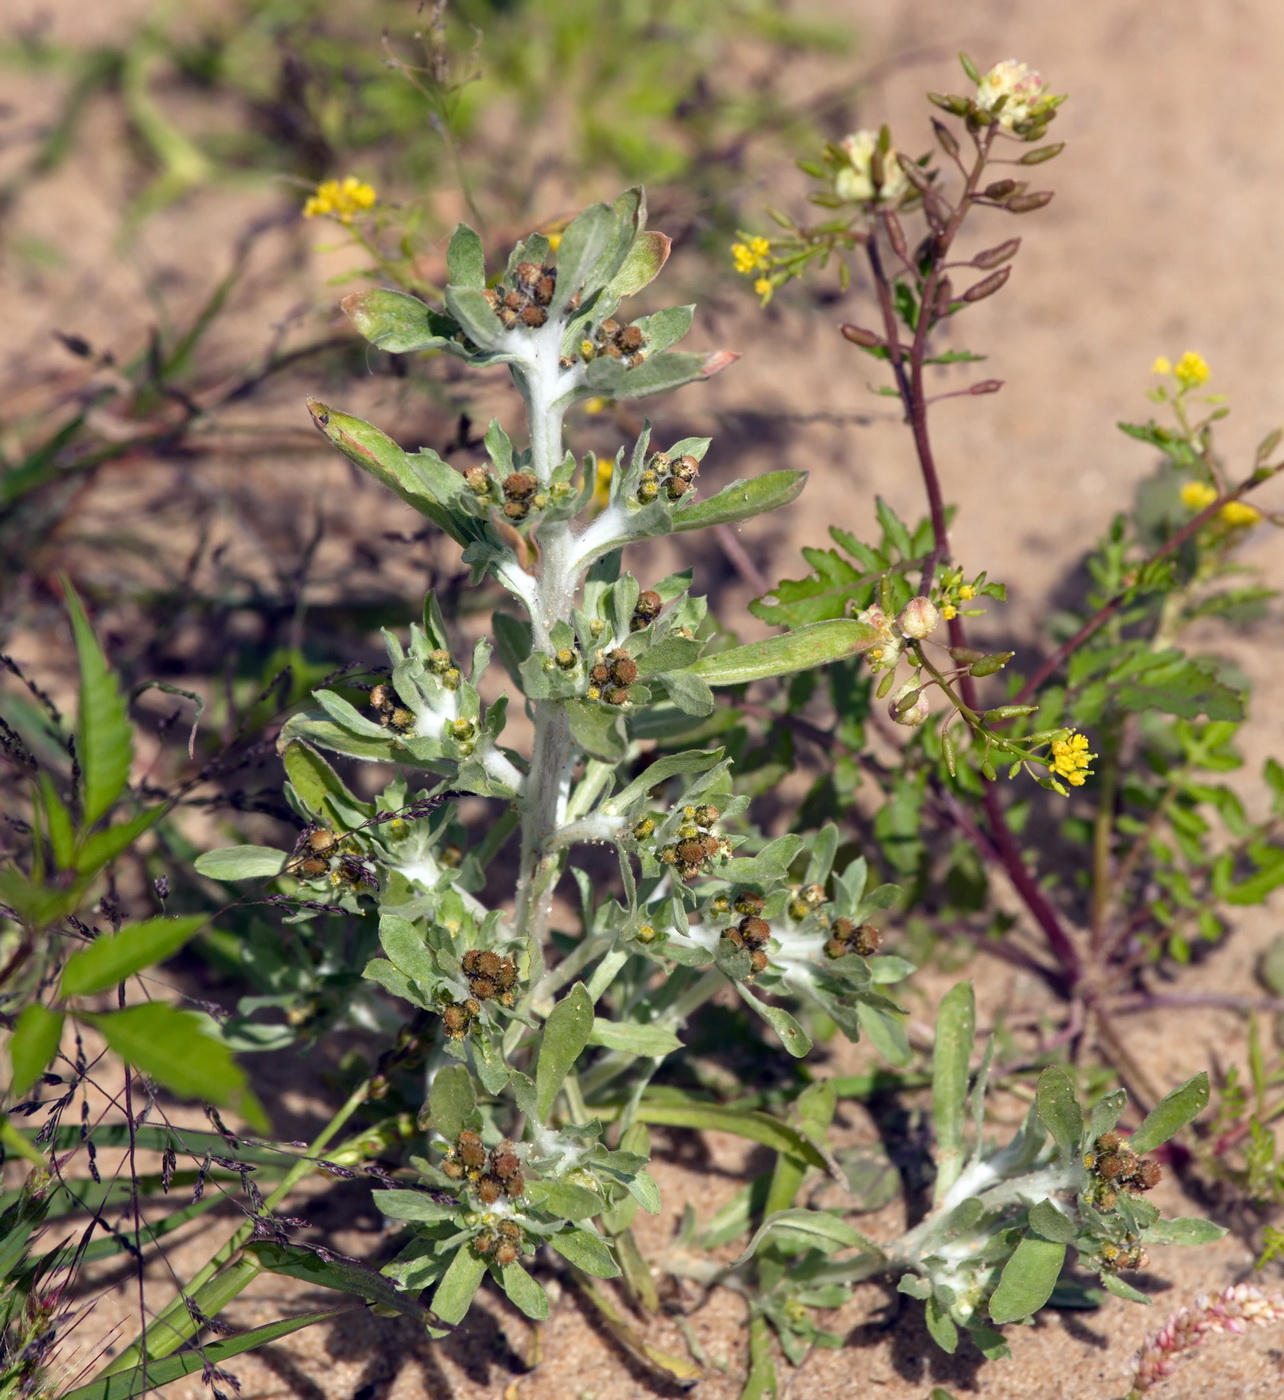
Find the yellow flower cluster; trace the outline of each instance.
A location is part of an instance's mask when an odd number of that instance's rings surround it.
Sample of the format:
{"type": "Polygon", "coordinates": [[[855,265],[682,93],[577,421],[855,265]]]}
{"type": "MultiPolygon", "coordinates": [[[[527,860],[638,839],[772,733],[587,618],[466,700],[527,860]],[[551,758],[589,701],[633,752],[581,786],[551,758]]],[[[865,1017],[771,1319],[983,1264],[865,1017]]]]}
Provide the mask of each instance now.
{"type": "MultiPolygon", "coordinates": [[[[1183,505],[1193,512],[1201,511],[1217,500],[1218,492],[1211,484],[1192,480],[1181,487],[1180,496],[1183,505]]],[[[1237,500],[1227,502],[1218,513],[1218,517],[1227,525],[1233,527],[1248,527],[1259,523],[1263,517],[1260,511],[1250,505],[1237,500]]]]}
{"type": "Polygon", "coordinates": [[[1052,760],[1051,768],[1053,774],[1063,778],[1072,786],[1082,786],[1091,772],[1088,765],[1097,755],[1088,751],[1088,736],[1072,731],[1066,738],[1053,741],[1051,748],[1052,760]]]}
{"type": "Polygon", "coordinates": [[[346,224],[350,224],[355,215],[373,207],[377,201],[377,194],[373,187],[360,181],[356,177],[350,176],[341,181],[332,179],[321,183],[304,204],[303,215],[308,218],[331,216],[346,224]]]}
{"type": "Polygon", "coordinates": [[[1152,373],[1163,375],[1174,374],[1182,390],[1188,390],[1203,385],[1209,379],[1211,371],[1206,361],[1197,352],[1187,351],[1180,357],[1175,366],[1165,357],[1159,356],[1152,365],[1152,373]]]}
{"type": "Polygon", "coordinates": [[[734,243],[731,248],[737,274],[747,275],[759,269],[767,269],[770,265],[770,257],[771,247],[770,240],[762,236],[752,236],[747,243],[734,243]]]}

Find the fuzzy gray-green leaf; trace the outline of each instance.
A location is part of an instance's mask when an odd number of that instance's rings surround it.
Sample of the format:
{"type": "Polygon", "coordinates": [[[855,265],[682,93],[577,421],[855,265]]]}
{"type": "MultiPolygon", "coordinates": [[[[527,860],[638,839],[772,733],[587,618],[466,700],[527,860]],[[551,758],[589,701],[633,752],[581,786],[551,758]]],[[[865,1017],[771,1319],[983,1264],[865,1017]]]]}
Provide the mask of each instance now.
{"type": "Polygon", "coordinates": [[[815,623],[775,637],[729,649],[700,659],[690,670],[711,686],[735,685],[821,666],[860,653],[886,640],[877,629],[852,619],[833,619],[815,623]]]}
{"type": "Polygon", "coordinates": [[[951,989],[941,1001],[937,1018],[933,1059],[933,1122],[937,1144],[936,1155],[937,1173],[933,1199],[939,1203],[958,1177],[964,1161],[964,1127],[967,1116],[967,1092],[970,1060],[975,1036],[975,997],[971,983],[963,982],[951,989]]]}
{"type": "Polygon", "coordinates": [[[1039,1118],[1053,1138],[1065,1160],[1077,1156],[1083,1129],[1083,1114],[1070,1076],[1061,1066],[1052,1065],[1045,1068],[1039,1078],[1036,1093],[1036,1105],[1039,1118]]]}
{"type": "Polygon", "coordinates": [[[588,1043],[593,1027],[593,1003],[583,983],[576,983],[562,1000],[555,1005],[546,1020],[541,1039],[535,1075],[537,1112],[541,1120],[546,1119],[566,1075],[588,1043]]]}
{"type": "Polygon", "coordinates": [[[1012,1322],[1031,1316],[1046,1304],[1059,1278],[1067,1247],[1064,1242],[1046,1240],[1028,1233],[1021,1240],[1005,1266],[989,1304],[989,1315],[996,1324],[1012,1322]]]}
{"type": "Polygon", "coordinates": [[[1209,1102],[1209,1082],[1207,1074],[1201,1071],[1169,1094],[1148,1114],[1129,1141],[1129,1145],[1135,1153],[1146,1153],[1166,1142],[1202,1112],[1209,1102]]]}
{"type": "Polygon", "coordinates": [[[807,471],[781,470],[734,482],[707,499],[675,510],[671,518],[673,531],[686,531],[737,522],[767,513],[790,503],[801,493],[808,476],[807,471]]]}

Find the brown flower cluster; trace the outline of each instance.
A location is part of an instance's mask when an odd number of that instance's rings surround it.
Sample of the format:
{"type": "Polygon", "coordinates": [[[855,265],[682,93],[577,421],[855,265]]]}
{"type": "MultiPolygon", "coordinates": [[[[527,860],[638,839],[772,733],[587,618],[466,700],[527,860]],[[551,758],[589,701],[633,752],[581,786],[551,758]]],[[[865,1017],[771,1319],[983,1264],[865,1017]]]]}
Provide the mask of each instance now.
{"type": "Polygon", "coordinates": [[[581,357],[587,361],[602,356],[623,360],[627,367],[632,368],[643,362],[646,336],[638,326],[620,322],[613,318],[606,318],[594,333],[592,339],[586,339],[580,346],[581,357]]]}
{"type": "Polygon", "coordinates": [[[625,651],[617,649],[604,653],[600,653],[589,673],[590,683],[586,697],[592,700],[599,699],[610,705],[621,706],[629,700],[629,687],[638,677],[638,667],[636,661],[625,651]]]}
{"type": "Polygon", "coordinates": [[[521,1253],[527,1252],[524,1235],[521,1227],[511,1220],[503,1220],[498,1222],[494,1229],[486,1228],[479,1232],[472,1241],[473,1247],[480,1257],[490,1259],[502,1267],[516,1262],[521,1253]]]}
{"type": "Polygon", "coordinates": [[[825,955],[831,959],[837,959],[852,953],[867,957],[876,952],[881,944],[881,932],[869,924],[856,925],[849,919],[841,917],[834,921],[830,929],[830,936],[825,945],[825,955]]]}
{"type": "Polygon", "coordinates": [[[641,631],[657,618],[664,604],[661,596],[653,590],[644,590],[639,596],[630,620],[630,632],[641,631]]]}
{"type": "Polygon", "coordinates": [[[465,1181],[474,1188],[482,1205],[493,1205],[502,1196],[516,1198],[523,1194],[525,1183],[520,1161],[511,1142],[505,1139],[488,1151],[479,1135],[469,1130],[460,1133],[456,1144],[447,1151],[442,1167],[445,1174],[454,1181],[465,1181]]]}
{"type": "Polygon", "coordinates": [[[404,732],[411,730],[415,727],[416,717],[413,711],[402,705],[394,688],[386,683],[378,683],[371,689],[369,704],[378,716],[380,724],[404,732]]]}
{"type": "Polygon", "coordinates": [[[512,959],[503,957],[491,950],[469,950],[462,958],[461,965],[473,997],[479,1002],[493,999],[506,1008],[514,1006],[515,996],[513,989],[517,981],[517,968],[512,959]]]}
{"type": "Polygon", "coordinates": [[[672,460],[667,453],[657,452],[649,458],[639,480],[636,499],[643,505],[654,502],[663,491],[668,500],[676,502],[693,489],[699,474],[699,464],[696,458],[688,453],[672,460]]]}
{"type": "Polygon", "coordinates": [[[708,804],[684,806],[682,824],[677,828],[675,841],[665,845],[658,852],[659,860],[673,867],[678,877],[685,881],[710,872],[712,860],[720,856],[730,856],[731,848],[726,839],[713,834],[712,828],[719,815],[718,807],[708,804]]]}
{"type": "Polygon", "coordinates": [[[509,329],[518,324],[531,328],[538,328],[547,322],[548,314],[546,309],[552,300],[556,283],[556,268],[523,261],[514,270],[514,286],[510,289],[501,284],[482,293],[505,328],[509,329]]]}
{"type": "Polygon", "coordinates": [[[747,892],[739,895],[733,903],[734,910],[744,916],[737,925],[724,928],[721,934],[722,940],[738,949],[750,950],[750,972],[746,980],[750,981],[766,968],[769,960],[765,948],[771,936],[771,928],[768,922],[760,917],[765,902],[762,897],[754,893],[747,892]]]}
{"type": "MultiPolygon", "coordinates": [[[[1117,1132],[1110,1131],[1097,1138],[1092,1150],[1084,1155],[1084,1166],[1095,1179],[1090,1194],[1091,1203],[1102,1209],[1111,1209],[1116,1202],[1120,1188],[1135,1195],[1152,1189],[1163,1178],[1160,1164],[1137,1155],[1117,1132]]],[[[1134,1264],[1121,1264],[1120,1267],[1142,1267],[1134,1264]]]]}

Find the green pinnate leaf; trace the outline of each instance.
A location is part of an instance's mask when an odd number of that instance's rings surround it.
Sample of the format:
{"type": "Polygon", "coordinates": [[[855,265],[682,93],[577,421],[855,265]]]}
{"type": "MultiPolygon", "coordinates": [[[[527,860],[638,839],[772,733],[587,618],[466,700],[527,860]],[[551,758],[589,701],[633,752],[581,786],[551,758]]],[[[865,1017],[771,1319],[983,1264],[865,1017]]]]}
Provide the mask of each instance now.
{"type": "Polygon", "coordinates": [[[63,971],[59,991],[61,998],[92,994],[108,989],[147,967],[163,962],[179,950],[198,929],[208,922],[206,914],[173,918],[159,917],[123,927],[115,933],[100,936],[95,941],[71,955],[63,971]]]}
{"type": "Polygon", "coordinates": [[[82,1013],[82,1018],[98,1028],[111,1048],[120,1058],[182,1097],[234,1107],[261,1131],[268,1127],[262,1109],[246,1084],[245,1076],[225,1043],[206,1033],[206,1023],[198,1014],[155,1002],[103,1014],[82,1013]]]}
{"type": "Polygon", "coordinates": [[[83,774],[82,803],[84,828],[90,827],[114,805],[126,786],[133,754],[132,729],[127,716],[125,702],[71,583],[63,579],[64,593],[73,631],[80,672],[80,683],[76,732],[78,760],[83,774]]]}
{"type": "Polygon", "coordinates": [[[63,1013],[53,1011],[39,1003],[31,1003],[19,1014],[9,1044],[9,1053],[11,1066],[10,1093],[21,1096],[44,1073],[58,1051],[64,1020],[63,1013]]]}

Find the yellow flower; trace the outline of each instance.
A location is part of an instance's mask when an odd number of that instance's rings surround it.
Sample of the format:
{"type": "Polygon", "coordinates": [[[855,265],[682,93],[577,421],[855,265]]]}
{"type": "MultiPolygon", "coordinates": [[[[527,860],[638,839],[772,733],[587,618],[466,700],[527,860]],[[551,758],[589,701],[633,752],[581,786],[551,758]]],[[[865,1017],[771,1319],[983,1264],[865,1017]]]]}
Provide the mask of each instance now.
{"type": "Polygon", "coordinates": [[[947,621],[953,620],[957,615],[957,608],[952,604],[947,602],[943,604],[940,610],[942,617],[947,621]]]}
{"type": "Polygon", "coordinates": [[[1052,762],[1051,767],[1052,773],[1063,778],[1072,786],[1082,786],[1087,776],[1092,775],[1088,765],[1098,755],[1088,752],[1088,740],[1086,735],[1071,731],[1066,738],[1053,741],[1051,746],[1052,762]]]}
{"type": "Polygon", "coordinates": [[[1168,358],[1160,355],[1154,362],[1151,368],[1151,373],[1165,376],[1172,373],[1172,365],[1168,358]]]}
{"type": "Polygon", "coordinates": [[[305,203],[303,211],[304,217],[334,216],[343,224],[350,224],[355,215],[374,206],[377,200],[377,194],[373,187],[360,181],[356,177],[350,176],[341,181],[329,180],[321,183],[305,203]]]}
{"type": "Polygon", "coordinates": [[[760,296],[766,296],[773,290],[773,284],[769,278],[761,277],[755,281],[753,288],[754,292],[760,296]]]}
{"type": "Polygon", "coordinates": [[[754,236],[746,243],[735,242],[731,247],[736,272],[747,275],[759,269],[764,269],[770,266],[770,255],[771,247],[770,240],[761,236],[754,236]]]}
{"type": "Polygon", "coordinates": [[[975,596],[974,588],[970,585],[963,585],[958,588],[958,596],[960,600],[972,600],[975,596]]]}
{"type": "Polygon", "coordinates": [[[563,236],[561,231],[557,231],[546,234],[550,251],[556,253],[560,245],[563,236]]]}
{"type": "Polygon", "coordinates": [[[610,489],[614,471],[614,463],[609,457],[597,460],[593,492],[590,503],[590,508],[595,516],[606,508],[610,499],[610,489]]]}
{"type": "Polygon", "coordinates": [[[1203,385],[1210,377],[1210,370],[1206,361],[1197,352],[1187,351],[1181,357],[1173,370],[1183,390],[1203,385]]]}
{"type": "Polygon", "coordinates": [[[1183,505],[1193,513],[1204,509],[1216,500],[1218,493],[1214,487],[1201,481],[1191,481],[1182,486],[1180,496],[1183,505]]]}
{"type": "Polygon", "coordinates": [[[1221,509],[1219,513],[1220,518],[1228,525],[1235,527],[1247,527],[1259,523],[1263,517],[1261,512],[1251,505],[1236,500],[1227,502],[1221,509]]]}

